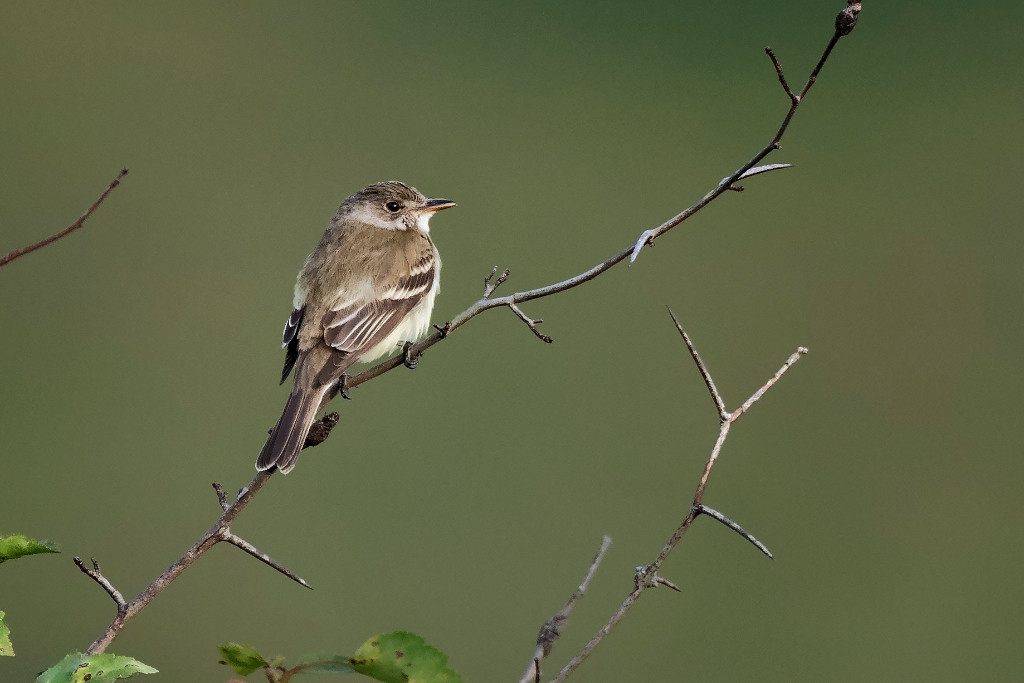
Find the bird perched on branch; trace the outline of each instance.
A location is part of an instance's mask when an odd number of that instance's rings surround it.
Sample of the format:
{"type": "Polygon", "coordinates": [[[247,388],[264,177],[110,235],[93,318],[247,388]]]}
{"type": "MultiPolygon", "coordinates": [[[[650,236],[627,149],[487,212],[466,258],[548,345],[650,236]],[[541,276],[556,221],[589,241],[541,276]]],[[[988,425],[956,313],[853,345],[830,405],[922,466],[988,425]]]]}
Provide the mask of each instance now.
{"type": "Polygon", "coordinates": [[[306,259],[296,282],[293,310],[285,326],[282,343],[286,353],[281,383],[295,370],[294,385],[283,412],[255,464],[260,471],[276,468],[284,474],[293,469],[315,417],[349,367],[358,362],[369,362],[397,350],[402,343],[418,341],[428,329],[435,297],[439,289],[441,260],[429,234],[429,221],[435,212],[455,206],[450,199],[428,199],[415,189],[397,181],[372,184],[343,201],[316,248],[306,259]]]}

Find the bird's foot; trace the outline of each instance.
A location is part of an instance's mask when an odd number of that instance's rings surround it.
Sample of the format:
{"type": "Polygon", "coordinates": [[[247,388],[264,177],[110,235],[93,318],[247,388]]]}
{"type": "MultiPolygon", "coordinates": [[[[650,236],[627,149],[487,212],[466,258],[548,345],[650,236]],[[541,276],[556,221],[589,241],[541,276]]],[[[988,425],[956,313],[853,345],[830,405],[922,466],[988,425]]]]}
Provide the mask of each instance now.
{"type": "Polygon", "coordinates": [[[347,400],[351,400],[351,397],[348,392],[347,383],[348,376],[343,373],[337,382],[338,392],[342,398],[347,400]]]}
{"type": "Polygon", "coordinates": [[[412,349],[414,345],[413,342],[406,342],[403,348],[403,361],[405,366],[410,369],[415,369],[420,359],[420,354],[413,354],[412,349]]]}

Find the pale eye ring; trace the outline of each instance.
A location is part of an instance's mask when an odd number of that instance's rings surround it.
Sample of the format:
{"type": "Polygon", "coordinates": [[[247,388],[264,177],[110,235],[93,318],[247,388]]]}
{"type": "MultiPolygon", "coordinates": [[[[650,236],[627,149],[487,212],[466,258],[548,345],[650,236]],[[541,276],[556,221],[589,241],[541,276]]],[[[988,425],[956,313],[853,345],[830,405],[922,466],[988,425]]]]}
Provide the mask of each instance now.
{"type": "Polygon", "coordinates": [[[385,208],[392,213],[396,213],[400,210],[401,206],[399,202],[391,200],[393,201],[389,201],[385,204],[385,208]]]}

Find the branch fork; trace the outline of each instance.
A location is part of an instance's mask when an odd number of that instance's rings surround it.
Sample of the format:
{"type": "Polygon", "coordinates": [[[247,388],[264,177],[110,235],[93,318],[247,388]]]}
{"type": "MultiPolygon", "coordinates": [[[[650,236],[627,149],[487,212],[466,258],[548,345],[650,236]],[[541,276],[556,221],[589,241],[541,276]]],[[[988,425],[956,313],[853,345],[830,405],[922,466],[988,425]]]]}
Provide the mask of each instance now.
{"type": "Polygon", "coordinates": [[[495,265],[490,274],[484,278],[484,288],[483,299],[489,299],[492,294],[507,280],[510,274],[510,270],[506,268],[493,284],[491,282],[498,270],[498,266],[495,265]]]}
{"type": "Polygon", "coordinates": [[[118,615],[122,615],[126,610],[127,604],[121,593],[115,588],[107,578],[102,575],[98,562],[95,558],[91,558],[92,568],[87,567],[81,558],[76,556],[73,561],[80,570],[102,587],[113,600],[117,606],[118,615]]]}
{"type": "Polygon", "coordinates": [[[635,590],[640,590],[649,588],[653,588],[660,585],[668,587],[677,592],[681,592],[681,590],[677,585],[658,575],[656,569],[651,565],[642,565],[635,568],[634,586],[635,590]]]}
{"type": "MultiPolygon", "coordinates": [[[[738,409],[732,412],[728,410],[706,365],[689,336],[682,327],[675,315],[669,310],[670,315],[703,379],[718,414],[720,424],[719,435],[705,466],[687,514],[656,558],[651,564],[635,567],[634,587],[618,609],[578,655],[572,658],[551,682],[561,683],[578,668],[624,616],[646,590],[662,585],[680,593],[680,587],[658,574],[659,569],[697,517],[702,514],[713,518],[741,535],[769,558],[774,558],[766,547],[739,525],[721,513],[706,506],[702,502],[710,473],[720,453],[732,425],[737,420],[778,381],[781,377],[807,350],[801,346],[773,376],[738,409]]],[[[532,666],[536,665],[536,669],[527,669],[527,675],[536,670],[536,679],[527,679],[526,674],[520,683],[525,683],[529,680],[539,681],[539,660],[535,654],[532,666]]]]}

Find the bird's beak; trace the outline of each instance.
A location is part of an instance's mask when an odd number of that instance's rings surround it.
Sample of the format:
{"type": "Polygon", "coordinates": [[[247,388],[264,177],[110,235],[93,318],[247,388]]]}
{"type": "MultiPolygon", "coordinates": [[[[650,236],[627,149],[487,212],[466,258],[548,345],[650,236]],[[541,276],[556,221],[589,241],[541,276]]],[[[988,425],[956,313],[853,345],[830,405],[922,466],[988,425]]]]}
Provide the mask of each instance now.
{"type": "Polygon", "coordinates": [[[423,212],[431,213],[457,206],[457,205],[454,201],[446,199],[429,199],[424,207],[419,210],[423,212]]]}

